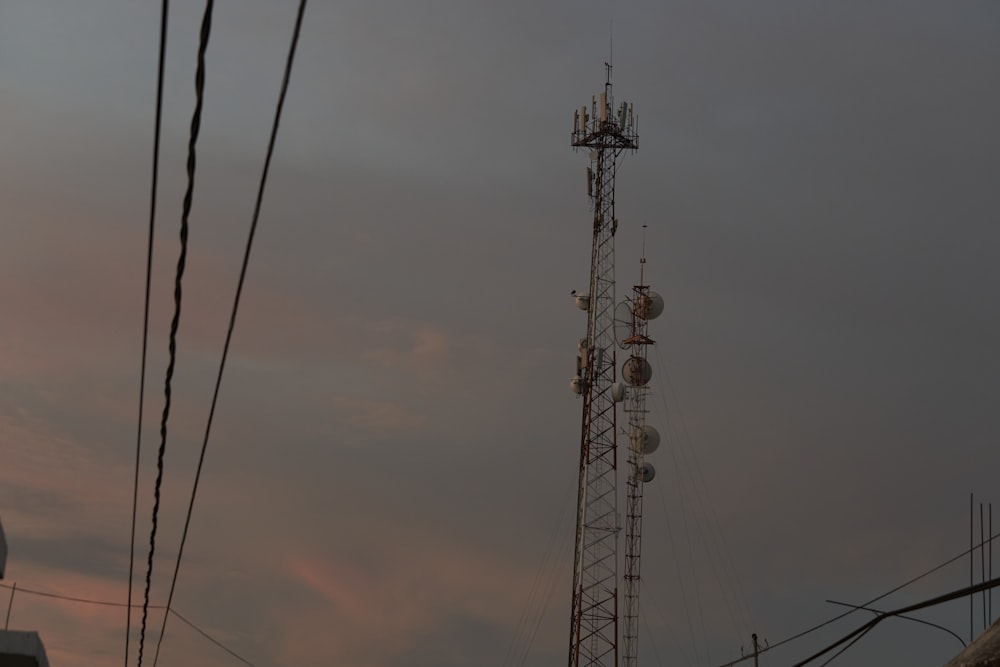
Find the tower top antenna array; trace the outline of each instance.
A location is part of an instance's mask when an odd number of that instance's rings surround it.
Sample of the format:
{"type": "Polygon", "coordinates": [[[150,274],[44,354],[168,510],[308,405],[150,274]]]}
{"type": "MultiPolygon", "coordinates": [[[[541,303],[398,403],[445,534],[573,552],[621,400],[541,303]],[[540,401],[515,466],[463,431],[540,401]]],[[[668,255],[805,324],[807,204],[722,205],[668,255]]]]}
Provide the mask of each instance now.
{"type": "Polygon", "coordinates": [[[615,382],[616,371],[614,329],[615,288],[614,239],[618,224],[615,215],[615,181],[618,157],[624,152],[638,149],[637,121],[632,105],[625,102],[615,105],[611,82],[612,65],[605,62],[606,74],[605,90],[574,113],[571,146],[590,149],[586,183],[593,216],[589,293],[577,295],[576,305],[587,312],[587,333],[579,342],[575,377],[571,381],[572,390],[583,397],[583,410],[580,449],[578,499],[569,654],[569,667],[618,667],[618,538],[616,418],[615,402],[624,396],[623,386],[615,382]]]}

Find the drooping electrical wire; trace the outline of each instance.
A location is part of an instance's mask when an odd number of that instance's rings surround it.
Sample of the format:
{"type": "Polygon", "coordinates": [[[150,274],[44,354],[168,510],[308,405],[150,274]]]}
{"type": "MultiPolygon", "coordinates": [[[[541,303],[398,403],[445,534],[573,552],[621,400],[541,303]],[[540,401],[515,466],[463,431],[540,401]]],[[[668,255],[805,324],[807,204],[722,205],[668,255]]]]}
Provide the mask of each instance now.
{"type": "Polygon", "coordinates": [[[187,619],[174,609],[168,609],[169,614],[173,614],[181,621],[197,632],[209,641],[249,667],[256,667],[255,665],[216,639],[187,619]]]}
{"type": "MultiPolygon", "coordinates": [[[[764,647],[757,653],[761,654],[800,638],[835,622],[859,610],[863,609],[908,586],[936,572],[960,559],[966,557],[981,546],[976,545],[971,548],[910,579],[886,592],[862,604],[787,638],[764,647]]],[[[720,667],[731,667],[753,656],[745,656],[719,666],[720,667]]],[[[991,535],[984,543],[989,544],[1000,537],[1000,533],[991,535]]],[[[885,614],[897,615],[905,613],[910,609],[892,611],[885,614]]],[[[987,590],[989,587],[977,590],[987,590]]]]}
{"type": "MultiPolygon", "coordinates": [[[[967,643],[955,632],[942,625],[922,619],[916,617],[898,614],[898,618],[911,621],[939,629],[953,636],[956,640],[960,642],[963,648],[967,647],[967,643]]],[[[859,606],[827,599],[826,602],[837,605],[870,611],[877,615],[886,612],[865,606],[863,607],[859,606]]]]}
{"type": "Polygon", "coordinates": [[[205,66],[205,55],[211,31],[213,0],[207,0],[200,33],[195,83],[196,101],[190,127],[187,162],[187,186],[183,202],[180,235],[180,252],[177,264],[174,287],[174,312],[171,323],[169,341],[169,358],[165,382],[165,400],[160,427],[160,442],[157,459],[157,475],[154,488],[154,500],[148,557],[137,665],[141,667],[147,623],[160,498],[164,467],[168,420],[171,406],[171,385],[176,359],[176,341],[182,302],[182,280],[185,269],[189,228],[188,223],[193,197],[196,157],[196,145],[199,132],[204,98],[205,66]]]}
{"type": "Polygon", "coordinates": [[[888,612],[882,613],[853,631],[802,661],[795,663],[794,667],[802,667],[832,650],[848,642],[852,644],[886,618],[897,616],[947,602],[980,592],[992,589],[1000,584],[1000,577],[976,585],[963,588],[917,603],[888,612]]]}
{"type": "MultiPolygon", "coordinates": [[[[20,593],[75,603],[109,607],[123,608],[129,606],[128,603],[92,599],[47,592],[21,587],[16,587],[16,591],[20,593]]],[[[205,638],[237,659],[250,667],[256,667],[253,663],[241,656],[185,617],[179,612],[174,609],[168,609],[166,612],[173,615],[205,638]]],[[[165,605],[150,605],[148,609],[167,609],[165,605]]],[[[16,586],[0,583],[0,587],[13,590],[16,586]]]]}
{"type": "Polygon", "coordinates": [[[133,489],[128,588],[124,661],[124,666],[128,667],[129,651],[131,632],[132,597],[134,570],[135,540],[143,414],[148,338],[153,249],[158,183],[158,174],[163,98],[163,90],[169,5],[169,0],[162,0],[161,7],[158,71],[155,113],[150,210],[148,233],[142,344],[134,481],[133,489]]]}
{"type": "MultiPolygon", "coordinates": [[[[77,603],[101,606],[122,608],[130,606],[125,602],[120,602],[90,599],[42,591],[21,586],[17,586],[15,592],[42,597],[77,603]]],[[[149,609],[165,609],[165,605],[150,605],[149,609]]],[[[14,589],[14,586],[0,583],[0,588],[14,589]]]]}
{"type": "Polygon", "coordinates": [[[832,656],[821,664],[820,667],[825,667],[831,663],[861,640],[873,628],[869,628],[855,637],[850,642],[843,646],[832,656]]]}
{"type": "MultiPolygon", "coordinates": [[[[206,452],[226,362],[240,302],[241,296],[262,204],[263,197],[289,83],[302,25],[307,0],[300,0],[271,131],[255,204],[252,220],[247,240],[219,367],[199,458],[167,602],[168,609],[170,608],[176,585],[206,452]]],[[[165,631],[168,615],[164,615],[153,663],[155,667],[165,631]]],[[[199,53],[199,72],[203,72],[203,48],[199,53]]],[[[209,22],[211,0],[208,1],[206,11],[206,22],[209,22]]],[[[203,38],[207,42],[207,32],[203,25],[203,38]]]]}
{"type": "MultiPolygon", "coordinates": [[[[921,574],[914,577],[886,592],[866,602],[858,607],[867,607],[902,589],[903,588],[912,584],[966,556],[976,548],[974,548],[961,553],[921,574]]],[[[770,645],[765,649],[761,651],[770,650],[799,638],[811,632],[849,615],[858,610],[852,609],[841,614],[831,619],[786,639],[770,645]]],[[[1000,536],[1000,534],[991,537],[990,541],[1000,536]]],[[[896,614],[905,612],[897,611],[896,614]]]]}

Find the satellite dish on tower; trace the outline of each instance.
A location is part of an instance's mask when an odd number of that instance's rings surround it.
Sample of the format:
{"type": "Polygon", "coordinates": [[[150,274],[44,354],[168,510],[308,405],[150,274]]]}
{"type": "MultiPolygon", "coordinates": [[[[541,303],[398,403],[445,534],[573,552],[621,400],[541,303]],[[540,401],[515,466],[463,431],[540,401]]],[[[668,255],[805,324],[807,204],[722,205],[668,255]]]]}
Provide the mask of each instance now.
{"type": "Polygon", "coordinates": [[[649,291],[638,298],[636,306],[636,315],[645,320],[651,320],[656,318],[664,311],[664,302],[661,296],[657,292],[649,291]]]}
{"type": "Polygon", "coordinates": [[[645,456],[651,454],[656,451],[660,443],[660,436],[657,430],[653,427],[649,425],[642,425],[644,426],[634,429],[631,435],[631,443],[633,450],[645,456]]]}
{"type": "Polygon", "coordinates": [[[638,356],[631,356],[624,364],[622,370],[622,376],[629,385],[636,386],[644,386],[649,382],[652,376],[652,368],[645,358],[638,356]]]}
{"type": "Polygon", "coordinates": [[[631,305],[626,301],[622,301],[616,307],[614,313],[614,328],[615,340],[621,349],[626,349],[630,346],[625,341],[633,335],[633,319],[631,305]]]}

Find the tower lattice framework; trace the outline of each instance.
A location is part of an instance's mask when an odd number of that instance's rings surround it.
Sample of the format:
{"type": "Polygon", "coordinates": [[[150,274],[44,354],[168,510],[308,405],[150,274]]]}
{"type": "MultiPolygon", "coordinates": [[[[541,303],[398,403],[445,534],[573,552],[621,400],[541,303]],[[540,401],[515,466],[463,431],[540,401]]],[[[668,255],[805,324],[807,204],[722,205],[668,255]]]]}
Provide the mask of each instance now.
{"type": "Polygon", "coordinates": [[[615,378],[614,308],[615,302],[614,238],[617,227],[615,212],[615,180],[618,158],[625,151],[637,150],[636,124],[631,106],[624,103],[616,107],[612,98],[611,66],[606,64],[607,76],[603,94],[576,112],[571,142],[574,147],[589,149],[590,162],[587,185],[593,212],[593,238],[589,292],[587,304],[588,320],[586,338],[581,341],[578,373],[573,385],[583,396],[582,431],[579,470],[578,504],[569,654],[569,667],[618,667],[618,552],[616,412],[612,388],[615,378]]]}
{"type": "MultiPolygon", "coordinates": [[[[625,403],[630,441],[627,465],[625,564],[624,578],[625,598],[623,621],[623,646],[622,667],[636,667],[638,660],[638,629],[643,492],[644,484],[652,480],[655,473],[653,466],[645,462],[645,456],[658,448],[659,436],[655,429],[646,425],[648,384],[652,374],[647,355],[648,347],[656,343],[648,335],[648,320],[657,317],[663,301],[643,283],[643,271],[640,271],[640,285],[633,286],[631,298],[626,302],[630,320],[630,336],[621,343],[630,353],[626,371],[630,376],[625,403]]],[[[643,256],[641,266],[646,263],[643,256]]]]}

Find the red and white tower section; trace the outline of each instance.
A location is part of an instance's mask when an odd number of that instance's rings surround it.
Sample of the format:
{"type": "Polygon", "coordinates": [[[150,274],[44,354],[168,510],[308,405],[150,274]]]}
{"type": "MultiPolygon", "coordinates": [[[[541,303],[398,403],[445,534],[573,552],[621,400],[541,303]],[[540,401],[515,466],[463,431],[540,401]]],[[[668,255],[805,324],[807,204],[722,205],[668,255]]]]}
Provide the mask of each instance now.
{"type": "Polygon", "coordinates": [[[589,293],[577,295],[576,304],[587,313],[587,333],[580,342],[576,373],[571,382],[572,390],[583,397],[582,425],[569,654],[569,667],[618,667],[618,510],[616,428],[616,400],[623,399],[623,386],[615,382],[616,368],[614,330],[615,291],[614,236],[618,226],[615,214],[615,181],[618,158],[626,151],[637,150],[636,120],[631,103],[616,104],[612,94],[611,68],[608,64],[604,91],[575,113],[571,145],[589,151],[590,164],[587,170],[587,188],[593,215],[589,293]]]}
{"type": "Polygon", "coordinates": [[[643,486],[654,479],[656,469],[644,459],[659,447],[659,434],[654,427],[646,423],[647,410],[646,401],[652,370],[647,358],[649,347],[656,343],[647,335],[648,322],[663,312],[663,299],[644,284],[644,256],[640,265],[640,284],[633,286],[631,296],[621,303],[616,310],[616,336],[620,346],[630,354],[622,367],[622,376],[628,386],[624,392],[624,404],[628,419],[628,433],[630,442],[627,467],[625,568],[624,573],[625,597],[622,640],[623,646],[622,667],[635,667],[638,659],[638,627],[643,486]]]}

